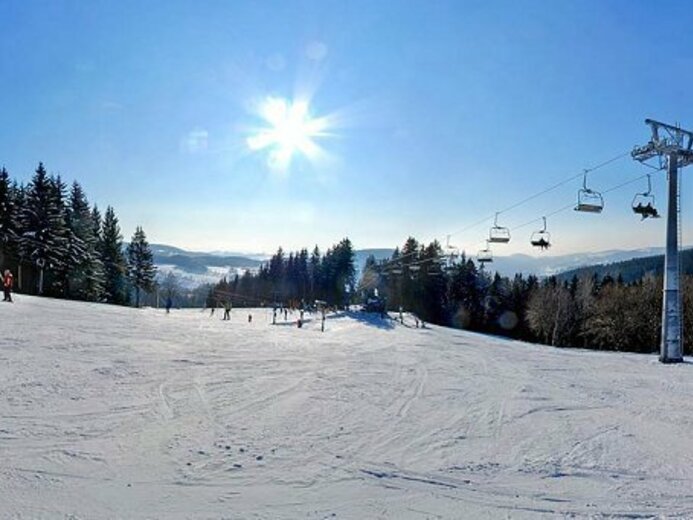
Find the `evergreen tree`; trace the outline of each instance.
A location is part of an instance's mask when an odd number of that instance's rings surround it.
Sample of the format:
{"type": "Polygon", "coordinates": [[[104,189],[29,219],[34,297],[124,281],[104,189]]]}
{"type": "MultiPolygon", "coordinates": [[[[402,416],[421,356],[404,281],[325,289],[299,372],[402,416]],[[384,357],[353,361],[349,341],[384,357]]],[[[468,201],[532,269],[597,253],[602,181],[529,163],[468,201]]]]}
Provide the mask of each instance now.
{"type": "Polygon", "coordinates": [[[19,226],[19,215],[18,196],[16,183],[11,182],[7,170],[3,167],[0,171],[0,265],[5,266],[13,265],[17,262],[18,248],[19,226]]]}
{"type": "Polygon", "coordinates": [[[68,297],[70,285],[69,273],[71,266],[80,262],[83,255],[83,244],[72,233],[68,225],[68,220],[66,194],[67,187],[59,175],[50,177],[50,191],[53,205],[56,209],[56,216],[51,231],[55,242],[62,244],[61,248],[56,251],[57,261],[53,263],[46,276],[47,286],[47,293],[55,296],[68,297]]]}
{"type": "Polygon", "coordinates": [[[321,273],[320,269],[321,263],[321,252],[316,244],[311,254],[308,266],[309,292],[309,298],[311,302],[317,299],[317,293],[321,284],[321,273]]]}
{"type": "Polygon", "coordinates": [[[68,211],[68,227],[70,228],[72,240],[70,241],[72,261],[69,272],[70,287],[72,297],[93,301],[97,301],[103,292],[104,280],[103,266],[98,249],[98,237],[95,233],[96,229],[93,219],[93,214],[89,206],[86,196],[78,183],[74,181],[70,193],[68,211]]]}
{"type": "Polygon", "coordinates": [[[297,298],[304,302],[308,296],[309,278],[309,270],[308,261],[309,257],[307,249],[303,248],[299,253],[296,260],[297,289],[298,289],[297,298]]]}
{"type": "Polygon", "coordinates": [[[40,163],[26,191],[25,202],[21,212],[22,233],[19,240],[20,254],[32,264],[36,265],[40,273],[39,292],[43,292],[45,288],[49,294],[59,295],[62,291],[60,286],[63,280],[61,272],[64,268],[67,258],[67,229],[65,224],[60,179],[54,180],[49,177],[42,163],[40,163]],[[45,272],[47,278],[42,280],[45,272]]]}
{"type": "Polygon", "coordinates": [[[441,265],[442,249],[438,242],[434,241],[421,251],[419,267],[415,278],[416,286],[414,292],[415,300],[410,308],[423,320],[434,323],[447,324],[448,318],[446,297],[447,287],[446,273],[441,265]]]}
{"type": "Polygon", "coordinates": [[[355,280],[354,253],[352,243],[348,238],[344,238],[334,249],[335,265],[334,278],[333,284],[335,291],[333,302],[338,305],[349,304],[348,296],[354,294],[356,282],[355,280]]]}
{"type": "Polygon", "coordinates": [[[102,225],[101,240],[101,259],[104,271],[104,294],[107,302],[124,305],[128,302],[127,279],[126,280],[127,268],[125,258],[123,254],[123,243],[118,220],[112,207],[108,206],[106,211],[102,225]]]}
{"type": "Polygon", "coordinates": [[[473,261],[463,257],[460,263],[456,265],[452,272],[450,283],[449,296],[452,322],[454,326],[467,329],[476,330],[481,329],[483,314],[483,303],[482,276],[473,261]]]}
{"type": "Polygon", "coordinates": [[[135,292],[135,305],[139,308],[141,291],[150,292],[154,287],[154,283],[156,275],[156,269],[154,265],[152,252],[146,239],[145,233],[142,228],[138,226],[127,249],[128,275],[135,292]]]}

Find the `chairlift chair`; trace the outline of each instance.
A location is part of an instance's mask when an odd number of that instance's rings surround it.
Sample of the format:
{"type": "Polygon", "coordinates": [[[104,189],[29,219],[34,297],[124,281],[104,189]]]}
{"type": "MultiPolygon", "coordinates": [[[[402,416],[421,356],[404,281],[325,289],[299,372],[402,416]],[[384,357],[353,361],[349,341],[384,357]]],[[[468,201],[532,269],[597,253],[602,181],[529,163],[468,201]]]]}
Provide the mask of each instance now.
{"type": "Polygon", "coordinates": [[[443,268],[447,271],[449,272],[454,270],[458,261],[459,255],[457,252],[449,254],[446,258],[446,261],[443,268]]]}
{"type": "Polygon", "coordinates": [[[478,263],[482,264],[489,263],[493,262],[493,255],[491,250],[489,246],[489,242],[487,239],[486,248],[479,251],[477,255],[477,259],[478,263]]]}
{"type": "Polygon", "coordinates": [[[538,247],[542,250],[545,250],[549,248],[551,244],[551,240],[550,233],[546,229],[546,217],[542,217],[543,221],[543,229],[539,231],[534,232],[531,237],[530,241],[532,246],[538,247]]]}
{"type": "Polygon", "coordinates": [[[586,182],[586,176],[587,172],[585,171],[583,178],[583,188],[578,191],[578,200],[575,209],[577,211],[593,213],[601,213],[604,207],[603,195],[599,192],[588,188],[586,182]]]}
{"type": "Polygon", "coordinates": [[[632,203],[632,208],[635,213],[641,215],[643,221],[645,218],[661,218],[655,206],[655,198],[651,191],[651,179],[649,174],[647,175],[648,183],[648,191],[641,193],[637,193],[634,197],[632,203]]]}
{"type": "Polygon", "coordinates": [[[508,243],[510,240],[510,232],[507,227],[499,226],[497,221],[498,213],[496,213],[494,221],[494,225],[490,228],[489,235],[489,242],[494,243],[508,243]]]}

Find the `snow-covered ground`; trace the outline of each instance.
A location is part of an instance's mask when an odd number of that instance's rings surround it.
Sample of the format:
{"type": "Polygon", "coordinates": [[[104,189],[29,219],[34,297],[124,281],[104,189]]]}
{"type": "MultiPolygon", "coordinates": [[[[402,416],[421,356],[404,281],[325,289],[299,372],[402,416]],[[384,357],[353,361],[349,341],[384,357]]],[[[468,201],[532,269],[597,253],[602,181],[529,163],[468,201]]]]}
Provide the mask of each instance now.
{"type": "Polygon", "coordinates": [[[693,365],[663,366],[650,356],[551,349],[435,327],[423,330],[353,314],[330,316],[323,334],[316,319],[300,329],[282,321],[274,327],[266,310],[254,310],[250,325],[245,311],[236,308],[229,323],[198,310],[180,311],[141,310],[18,296],[15,304],[0,305],[0,518],[163,518],[371,519],[592,517],[597,518],[693,518],[693,365]]]}

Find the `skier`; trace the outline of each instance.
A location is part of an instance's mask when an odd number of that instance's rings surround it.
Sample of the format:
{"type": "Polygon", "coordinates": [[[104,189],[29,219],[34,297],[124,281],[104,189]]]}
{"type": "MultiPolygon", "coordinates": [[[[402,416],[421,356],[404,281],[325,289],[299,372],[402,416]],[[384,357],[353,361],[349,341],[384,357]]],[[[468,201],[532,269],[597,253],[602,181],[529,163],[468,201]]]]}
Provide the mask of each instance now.
{"type": "Polygon", "coordinates": [[[12,302],[11,293],[13,285],[13,276],[10,270],[6,269],[4,272],[3,281],[4,302],[12,302]]]}
{"type": "Polygon", "coordinates": [[[172,306],[172,300],[170,296],[168,296],[165,304],[166,314],[169,314],[172,306]]]}
{"type": "Polygon", "coordinates": [[[249,313],[248,316],[248,323],[252,323],[252,314],[249,313]]]}
{"type": "Polygon", "coordinates": [[[230,313],[232,306],[230,302],[229,301],[225,301],[224,306],[224,313],[223,320],[230,320],[230,313]]]}

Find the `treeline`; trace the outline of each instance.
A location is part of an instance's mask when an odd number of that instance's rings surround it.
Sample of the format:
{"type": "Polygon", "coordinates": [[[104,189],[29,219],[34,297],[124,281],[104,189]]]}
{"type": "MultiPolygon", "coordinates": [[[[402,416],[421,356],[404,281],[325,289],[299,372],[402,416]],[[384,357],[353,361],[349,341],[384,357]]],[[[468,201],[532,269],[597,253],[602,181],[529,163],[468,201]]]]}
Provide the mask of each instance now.
{"type": "Polygon", "coordinates": [[[255,272],[248,270],[241,276],[236,275],[232,280],[224,278],[209,291],[206,306],[217,306],[229,301],[235,306],[249,306],[272,305],[276,303],[300,305],[302,301],[309,304],[317,300],[323,300],[331,305],[340,307],[349,304],[354,293],[355,281],[354,250],[350,240],[347,237],[322,254],[316,246],[310,254],[307,249],[287,254],[281,248],[255,272]]]}
{"type": "Polygon", "coordinates": [[[83,189],[76,180],[69,188],[58,175],[49,175],[41,162],[27,186],[13,181],[5,168],[0,169],[0,266],[15,273],[15,291],[31,294],[40,294],[54,297],[128,305],[133,300],[138,306],[142,293],[153,291],[156,272],[144,231],[139,226],[125,250],[119,222],[113,207],[107,207],[103,216],[96,205],[91,206],[83,189]]]}
{"type": "MultiPolygon", "coordinates": [[[[368,259],[359,286],[362,298],[377,297],[385,299],[389,311],[397,311],[400,306],[429,322],[557,346],[640,352],[653,352],[659,349],[661,323],[662,277],[648,276],[630,283],[624,282],[622,278],[590,276],[561,281],[555,277],[540,280],[534,276],[516,275],[510,278],[491,273],[464,256],[454,262],[449,261],[437,241],[425,246],[410,237],[401,250],[397,249],[389,260],[378,262],[372,257],[368,259]]],[[[684,330],[693,332],[693,277],[685,276],[683,282],[684,330]]],[[[693,353],[693,338],[689,333],[685,338],[685,352],[693,353]]]]}

